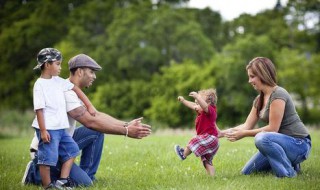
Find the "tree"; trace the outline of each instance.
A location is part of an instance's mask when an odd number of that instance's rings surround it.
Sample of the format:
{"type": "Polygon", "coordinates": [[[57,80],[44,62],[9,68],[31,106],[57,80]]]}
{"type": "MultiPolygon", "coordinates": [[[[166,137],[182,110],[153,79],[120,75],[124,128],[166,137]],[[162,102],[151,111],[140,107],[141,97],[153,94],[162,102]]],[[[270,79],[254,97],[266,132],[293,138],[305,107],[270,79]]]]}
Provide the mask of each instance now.
{"type": "Polygon", "coordinates": [[[192,91],[196,91],[207,88],[214,88],[215,80],[215,70],[211,69],[208,65],[208,63],[200,65],[192,61],[186,61],[180,64],[174,63],[168,67],[163,67],[161,70],[161,74],[157,74],[153,76],[150,86],[151,95],[150,102],[150,107],[144,111],[144,115],[152,120],[167,124],[171,127],[175,128],[186,125],[193,127],[191,124],[195,115],[187,108],[183,106],[178,102],[177,97],[182,94],[187,100],[194,101],[187,95],[192,91]]]}
{"type": "Polygon", "coordinates": [[[292,38],[294,38],[295,45],[299,45],[299,46],[303,45],[301,49],[319,53],[320,49],[320,4],[318,0],[289,0],[288,5],[289,11],[287,17],[289,24],[292,29],[292,38]]]}
{"type": "Polygon", "coordinates": [[[280,85],[282,85],[295,97],[296,103],[301,113],[301,116],[303,120],[310,122],[311,110],[314,109],[319,111],[319,91],[316,84],[318,84],[319,80],[319,74],[320,68],[318,62],[315,61],[320,58],[319,56],[311,57],[304,53],[300,52],[296,50],[292,50],[284,48],[277,56],[276,60],[279,66],[278,69],[279,81],[280,85]]]}
{"type": "Polygon", "coordinates": [[[68,12],[68,7],[66,3],[56,1],[54,2],[47,0],[39,2],[30,2],[30,5],[18,5],[18,10],[19,11],[14,11],[17,7],[11,2],[6,2],[4,5],[5,10],[1,11],[1,15],[7,13],[7,17],[11,20],[18,19],[11,23],[5,22],[1,25],[1,29],[0,40],[1,63],[0,68],[0,74],[1,78],[0,85],[1,90],[0,95],[2,102],[1,108],[4,108],[12,106],[23,109],[29,107],[32,103],[31,98],[32,80],[38,76],[33,73],[32,69],[36,64],[36,55],[43,47],[51,47],[62,38],[61,34],[66,32],[66,28],[63,22],[63,18],[68,12]],[[16,78],[13,80],[13,76],[16,78]]]}
{"type": "Polygon", "coordinates": [[[136,78],[150,79],[152,74],[158,72],[160,67],[164,65],[169,65],[171,61],[180,62],[186,59],[191,59],[200,63],[206,60],[209,60],[213,53],[213,49],[210,40],[204,36],[199,25],[183,10],[173,10],[168,6],[164,5],[153,10],[151,4],[145,3],[143,4],[133,5],[125,9],[121,9],[117,10],[113,21],[108,29],[110,37],[106,44],[108,50],[107,55],[110,60],[109,68],[116,66],[113,70],[121,77],[125,79],[136,78]]]}
{"type": "Polygon", "coordinates": [[[226,45],[221,53],[216,56],[212,62],[216,62],[218,71],[216,76],[217,80],[217,88],[219,97],[219,118],[227,125],[233,125],[244,121],[252,106],[252,102],[258,93],[248,84],[248,77],[245,68],[249,61],[258,56],[269,57],[272,61],[274,52],[274,44],[268,40],[268,36],[261,36],[257,37],[252,35],[248,35],[242,38],[239,38],[233,43],[226,45]]]}

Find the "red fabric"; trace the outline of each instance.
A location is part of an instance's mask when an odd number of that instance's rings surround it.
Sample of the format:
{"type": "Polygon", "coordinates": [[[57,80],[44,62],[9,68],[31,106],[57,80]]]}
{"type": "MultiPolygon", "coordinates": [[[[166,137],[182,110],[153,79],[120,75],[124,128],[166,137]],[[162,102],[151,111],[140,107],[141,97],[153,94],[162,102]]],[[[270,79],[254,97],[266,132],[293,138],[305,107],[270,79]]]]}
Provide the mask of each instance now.
{"type": "Polygon", "coordinates": [[[197,135],[209,134],[211,135],[218,136],[218,132],[216,126],[217,113],[217,109],[216,106],[209,105],[208,108],[208,113],[204,112],[204,111],[197,115],[195,122],[197,135]]]}
{"type": "Polygon", "coordinates": [[[193,138],[189,141],[188,147],[197,157],[201,157],[202,161],[208,161],[209,164],[212,165],[212,160],[219,148],[219,143],[218,138],[212,135],[206,134],[204,135],[198,135],[193,138]]]}

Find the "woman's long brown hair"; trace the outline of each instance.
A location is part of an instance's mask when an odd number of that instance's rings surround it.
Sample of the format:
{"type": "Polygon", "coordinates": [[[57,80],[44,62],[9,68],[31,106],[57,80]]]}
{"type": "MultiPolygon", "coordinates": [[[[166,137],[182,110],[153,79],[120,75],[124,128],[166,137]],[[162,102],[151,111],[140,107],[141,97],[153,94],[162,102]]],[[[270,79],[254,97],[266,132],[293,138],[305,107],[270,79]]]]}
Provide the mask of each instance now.
{"type": "MultiPolygon", "coordinates": [[[[277,85],[276,74],[276,70],[274,65],[270,59],[263,57],[257,57],[253,59],[252,59],[246,67],[246,70],[251,69],[252,73],[255,75],[260,79],[262,83],[267,85],[273,87],[277,85]]],[[[256,102],[257,111],[257,115],[259,118],[259,114],[263,106],[263,103],[264,95],[262,91],[260,91],[259,99],[256,102]]]]}

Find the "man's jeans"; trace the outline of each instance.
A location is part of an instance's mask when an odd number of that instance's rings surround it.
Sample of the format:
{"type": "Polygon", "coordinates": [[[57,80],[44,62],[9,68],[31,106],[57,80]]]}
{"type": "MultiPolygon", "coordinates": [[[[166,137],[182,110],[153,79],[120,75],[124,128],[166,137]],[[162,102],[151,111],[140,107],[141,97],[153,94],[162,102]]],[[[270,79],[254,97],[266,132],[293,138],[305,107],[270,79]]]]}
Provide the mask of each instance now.
{"type": "MultiPolygon", "coordinates": [[[[96,174],[100,161],[102,153],[104,138],[104,134],[87,128],[82,126],[78,128],[74,132],[73,138],[78,145],[80,150],[82,150],[80,164],[80,166],[73,164],[70,173],[70,178],[74,181],[76,185],[84,186],[88,186],[92,185],[92,181],[95,179],[94,175],[96,174]]],[[[28,182],[32,184],[41,184],[41,180],[39,171],[39,167],[37,165],[37,156],[36,156],[30,168],[30,172],[28,176],[28,182]]],[[[57,180],[60,176],[61,167],[61,163],[59,161],[56,167],[51,167],[51,180],[53,181],[57,180]]]]}
{"type": "Polygon", "coordinates": [[[302,162],[307,159],[310,153],[311,147],[311,140],[308,138],[296,138],[286,135],[274,132],[260,132],[255,137],[255,144],[259,151],[248,161],[242,170],[242,174],[248,175],[252,173],[252,172],[267,171],[271,170],[275,173],[277,177],[292,177],[296,176],[296,172],[293,167],[293,166],[302,162]]]}

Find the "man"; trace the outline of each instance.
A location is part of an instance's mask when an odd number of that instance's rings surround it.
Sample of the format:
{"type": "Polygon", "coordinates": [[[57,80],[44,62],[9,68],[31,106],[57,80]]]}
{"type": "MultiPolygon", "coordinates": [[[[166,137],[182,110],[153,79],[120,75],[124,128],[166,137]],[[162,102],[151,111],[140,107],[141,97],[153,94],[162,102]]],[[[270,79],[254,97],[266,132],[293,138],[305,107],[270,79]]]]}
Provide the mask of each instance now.
{"type": "MultiPolygon", "coordinates": [[[[146,137],[151,134],[151,126],[141,123],[142,118],[135,119],[129,122],[125,122],[114,118],[107,114],[97,111],[95,115],[91,115],[82,104],[75,92],[71,90],[66,92],[65,91],[65,96],[69,123],[70,127],[68,131],[78,145],[80,150],[82,150],[80,165],[73,164],[70,174],[70,177],[75,185],[90,186],[95,178],[95,175],[100,163],[104,139],[104,134],[124,135],[133,138],[140,139],[146,137]],[[76,121],[80,122],[83,126],[76,128],[76,121]]],[[[96,63],[92,58],[84,54],[79,54],[69,60],[68,64],[70,72],[70,75],[68,80],[81,89],[90,87],[96,78],[95,72],[101,70],[101,66],[96,63]]],[[[35,158],[29,162],[22,180],[22,184],[41,184],[41,181],[37,164],[37,154],[35,154],[35,158]]],[[[58,163],[56,167],[51,168],[51,176],[52,180],[56,179],[59,177],[61,165],[58,163]]],[[[38,145],[38,139],[34,137],[31,144],[31,152],[36,152],[38,145]]]]}

